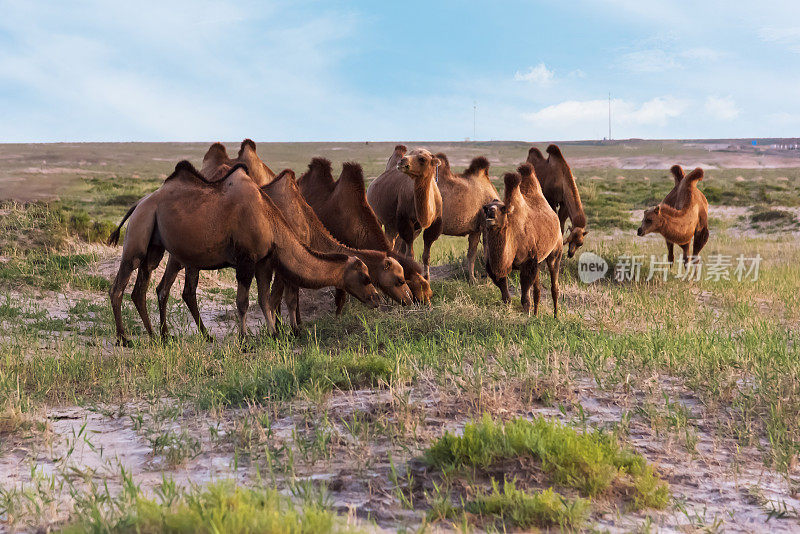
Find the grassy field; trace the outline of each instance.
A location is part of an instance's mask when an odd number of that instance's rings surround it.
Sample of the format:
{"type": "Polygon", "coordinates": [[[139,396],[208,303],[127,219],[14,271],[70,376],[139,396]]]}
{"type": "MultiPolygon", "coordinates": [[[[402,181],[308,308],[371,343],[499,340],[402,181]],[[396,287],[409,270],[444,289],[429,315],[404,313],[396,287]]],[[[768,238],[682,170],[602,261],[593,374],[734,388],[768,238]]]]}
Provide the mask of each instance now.
{"type": "MultiPolygon", "coordinates": [[[[630,142],[611,144],[565,144],[587,211],[590,232],[583,250],[598,254],[613,267],[623,257],[643,257],[642,280],[616,282],[611,275],[590,285],[579,282],[576,259],[564,261],[560,318],[554,319],[546,297],[538,317],[523,315],[517,298],[507,307],[489,282],[468,285],[462,267],[467,239],[444,237],[433,246],[433,306],[364,308],[352,302],[341,317],[334,317],[331,290],[302,292],[305,327],[300,335],[261,336],[259,313],[250,312],[251,338],[243,347],[234,336],[234,280],[231,272],[202,273],[199,305],[216,341],[206,344],[191,324],[176,284],[170,304],[172,340],[148,341],[129,300],[122,309],[136,346],[122,349],[113,345],[113,324],[106,293],[120,251],[100,243],[131,203],[158,186],[180,158],[199,164],[207,144],[0,145],[0,309],[0,529],[65,528],[69,531],[122,532],[242,532],[499,531],[531,528],[610,531],[795,531],[799,528],[800,332],[800,163],[790,154],[711,148],[688,142],[630,142]],[[729,279],[679,280],[676,273],[646,281],[650,258],[666,253],[661,237],[636,238],[637,211],[658,202],[672,186],[667,168],[674,162],[710,165],[701,187],[711,203],[711,238],[703,253],[707,265],[715,255],[734,258],[729,279]],[[736,256],[762,257],[757,276],[735,277],[736,256]],[[730,158],[750,167],[725,167],[730,158]],[[772,169],[756,163],[782,161],[772,169]]],[[[313,155],[361,162],[370,178],[380,173],[394,143],[330,144],[259,144],[259,154],[274,168],[303,169],[313,155]]],[[[426,145],[447,152],[454,167],[463,167],[473,155],[487,154],[495,177],[519,164],[530,146],[523,143],[452,143],[426,145]]]]}

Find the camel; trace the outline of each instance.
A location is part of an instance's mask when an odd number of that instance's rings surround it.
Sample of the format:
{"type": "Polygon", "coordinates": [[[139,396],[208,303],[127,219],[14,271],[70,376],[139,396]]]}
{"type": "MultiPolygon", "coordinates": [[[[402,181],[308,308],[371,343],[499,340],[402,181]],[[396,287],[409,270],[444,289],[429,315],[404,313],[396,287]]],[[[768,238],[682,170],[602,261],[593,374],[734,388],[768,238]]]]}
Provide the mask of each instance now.
{"type": "MultiPolygon", "coordinates": [[[[669,199],[675,203],[680,209],[663,202],[644,211],[642,223],[637,232],[637,236],[642,236],[655,232],[660,234],[665,238],[670,256],[672,251],[672,244],[676,244],[682,248],[684,265],[689,261],[689,245],[692,244],[692,257],[697,257],[708,240],[709,235],[708,220],[708,202],[704,195],[696,186],[697,182],[703,179],[704,173],[701,168],[697,168],[681,179],[675,187],[675,196],[669,199]]],[[[677,171],[673,171],[677,182],[677,171]]],[[[684,172],[680,171],[681,177],[684,172]]]]}
{"type": "Polygon", "coordinates": [[[482,156],[474,158],[467,169],[461,175],[456,175],[451,172],[449,161],[445,154],[439,152],[435,157],[440,161],[438,186],[442,197],[442,234],[454,236],[468,236],[468,247],[465,265],[469,283],[475,283],[474,268],[478,245],[482,234],[483,224],[483,206],[500,198],[489,178],[488,172],[490,165],[488,160],[482,156]]]}
{"type": "Polygon", "coordinates": [[[336,240],[351,248],[382,251],[400,263],[415,302],[426,302],[430,304],[432,293],[429,282],[423,276],[421,266],[414,260],[396,252],[387,239],[375,214],[367,202],[365,182],[361,166],[354,163],[344,163],[339,179],[334,182],[330,161],[323,158],[313,158],[309,164],[308,169],[297,181],[301,193],[325,227],[336,240]]]}
{"type": "Polygon", "coordinates": [[[493,201],[482,208],[486,217],[484,243],[487,253],[486,270],[493,282],[500,288],[503,302],[510,302],[507,278],[512,269],[520,269],[521,291],[521,303],[524,311],[530,314],[530,291],[533,286],[534,302],[534,315],[538,314],[540,291],[538,276],[540,262],[546,261],[550,275],[554,317],[558,317],[558,297],[559,291],[558,278],[563,250],[558,216],[551,208],[534,178],[534,186],[526,197],[519,191],[523,175],[533,175],[533,168],[528,162],[519,167],[518,173],[506,173],[504,177],[505,190],[503,202],[493,201]]]}
{"type": "MultiPolygon", "coordinates": [[[[570,219],[572,227],[569,234],[564,240],[564,244],[568,246],[568,258],[573,257],[578,248],[583,245],[584,239],[588,232],[586,228],[587,220],[573,174],[558,146],[552,144],[547,147],[548,156],[546,160],[538,148],[532,147],[528,152],[527,162],[533,165],[534,170],[542,191],[549,204],[558,214],[562,235],[564,231],[566,219],[570,219]]],[[[523,180],[522,191],[524,195],[530,190],[527,183],[523,180]]]]}
{"type": "MultiPolygon", "coordinates": [[[[262,188],[281,211],[303,244],[314,250],[331,253],[340,253],[358,257],[366,264],[371,278],[379,288],[393,300],[405,305],[410,304],[412,300],[410,289],[405,281],[404,272],[399,263],[384,252],[373,250],[352,249],[343,245],[333,238],[300,193],[294,174],[290,169],[283,172],[270,184],[262,188]]],[[[273,285],[271,300],[272,308],[277,310],[285,287],[287,291],[287,304],[291,326],[295,330],[300,322],[298,299],[299,287],[285,281],[277,275],[273,285]]],[[[346,293],[337,289],[336,296],[336,315],[341,313],[346,300],[346,293]]]]}
{"type": "MultiPolygon", "coordinates": [[[[306,287],[334,286],[347,291],[363,302],[378,307],[380,298],[369,277],[366,265],[360,259],[340,254],[326,254],[313,251],[302,245],[277,208],[248,175],[246,164],[235,164],[216,182],[209,182],[187,161],[181,161],[159,189],[143,198],[132,208],[109,238],[109,244],[117,244],[123,224],[130,217],[128,231],[125,237],[119,270],[109,292],[116,325],[118,344],[129,345],[121,319],[121,304],[124,291],[135,268],[138,272],[132,298],[149,335],[154,335],[147,311],[145,297],[151,274],[167,250],[178,264],[187,267],[187,282],[196,284],[196,270],[235,267],[238,285],[236,300],[240,338],[246,337],[246,317],[250,284],[255,276],[258,288],[258,300],[271,333],[275,332],[274,315],[268,306],[269,283],[273,269],[294,283],[306,287]]],[[[195,301],[192,314],[200,327],[195,301]]]]}
{"type": "Polygon", "coordinates": [[[384,225],[389,242],[400,252],[414,258],[413,242],[420,232],[423,232],[424,249],[422,259],[425,278],[430,279],[429,261],[431,244],[442,234],[442,198],[436,183],[440,161],[426,149],[416,149],[406,153],[406,147],[398,144],[387,165],[387,170],[372,182],[367,191],[367,199],[379,220],[384,225]],[[389,167],[394,160],[398,160],[395,168],[389,167]],[[399,235],[400,241],[395,243],[399,235]]]}
{"type": "Polygon", "coordinates": [[[209,180],[214,181],[215,176],[223,167],[223,165],[233,166],[237,163],[241,163],[246,165],[248,170],[248,174],[256,183],[260,187],[266,185],[276,178],[276,174],[258,157],[256,150],[256,144],[250,139],[244,139],[241,144],[237,157],[234,159],[230,159],[224,146],[218,142],[212,144],[204,156],[200,173],[209,180]]]}

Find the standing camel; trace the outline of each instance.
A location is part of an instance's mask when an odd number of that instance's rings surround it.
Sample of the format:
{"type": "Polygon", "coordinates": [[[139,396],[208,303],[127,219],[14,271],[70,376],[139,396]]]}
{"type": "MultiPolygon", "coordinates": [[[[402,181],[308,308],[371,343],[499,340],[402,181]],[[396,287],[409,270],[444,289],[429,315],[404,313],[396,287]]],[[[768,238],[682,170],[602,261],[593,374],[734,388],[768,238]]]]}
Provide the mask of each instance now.
{"type": "Polygon", "coordinates": [[[708,216],[708,202],[704,195],[696,186],[697,182],[703,179],[704,172],[701,168],[697,168],[684,177],[682,169],[677,166],[673,166],[672,171],[677,183],[680,175],[680,180],[661,204],[645,210],[641,226],[637,231],[637,235],[643,236],[653,232],[659,233],[666,239],[668,251],[668,258],[671,263],[674,259],[672,252],[674,243],[682,248],[684,265],[688,263],[690,257],[688,253],[690,244],[692,244],[692,257],[697,257],[709,239],[708,216]],[[666,201],[674,202],[674,207],[666,201]],[[670,197],[674,191],[674,196],[670,197]]]}
{"type": "MultiPolygon", "coordinates": [[[[116,325],[118,344],[128,344],[121,318],[122,297],[133,270],[139,269],[132,298],[149,335],[154,335],[147,311],[145,297],[152,271],[157,267],[165,250],[191,273],[187,278],[196,281],[193,271],[235,267],[238,286],[236,298],[240,338],[245,336],[249,289],[254,276],[258,286],[258,299],[270,332],[274,332],[274,315],[268,306],[269,282],[274,268],[292,282],[305,287],[322,287],[331,285],[348,291],[362,301],[377,307],[380,299],[361,260],[339,254],[323,254],[310,250],[301,244],[276,207],[247,174],[245,165],[237,164],[218,181],[210,183],[188,161],[181,161],[159,189],[142,199],[124,218],[109,240],[112,245],[118,241],[122,225],[130,217],[129,227],[125,237],[119,270],[109,292],[116,325]]],[[[199,315],[195,302],[188,303],[199,328],[199,315]]]]}
{"type": "Polygon", "coordinates": [[[309,164],[308,169],[298,180],[299,191],[334,238],[348,247],[381,251],[399,262],[403,269],[406,281],[416,302],[430,302],[432,293],[429,282],[423,276],[421,266],[413,259],[394,251],[382,229],[379,221],[367,200],[363,171],[360,165],[353,163],[344,163],[339,179],[334,181],[329,160],[322,158],[313,158],[309,164]]]}
{"type": "MultiPolygon", "coordinates": [[[[558,213],[561,231],[563,236],[566,218],[570,219],[572,227],[570,233],[564,240],[564,244],[568,245],[568,257],[573,257],[577,249],[583,245],[584,239],[588,233],[586,229],[587,221],[577,186],[571,170],[558,146],[552,144],[547,147],[548,157],[545,159],[537,147],[531,147],[526,161],[532,165],[544,196],[554,211],[558,213]]],[[[527,195],[527,185],[523,179],[522,193],[527,195]]]]}
{"type": "Polygon", "coordinates": [[[414,258],[413,242],[421,231],[423,235],[424,247],[422,259],[425,278],[429,280],[430,274],[429,262],[431,245],[442,233],[442,198],[436,183],[439,160],[426,149],[415,149],[406,154],[406,146],[397,145],[388,163],[386,171],[372,182],[367,191],[368,202],[385,228],[388,239],[398,251],[414,258]],[[390,167],[392,162],[400,158],[394,169],[390,167]],[[399,235],[400,241],[395,242],[399,235]]]}
{"type": "Polygon", "coordinates": [[[477,251],[483,228],[483,206],[499,198],[496,190],[489,179],[488,171],[490,166],[489,161],[483,156],[474,158],[467,169],[461,175],[456,175],[451,172],[449,161],[445,154],[439,152],[435,157],[440,161],[438,186],[442,197],[442,219],[443,225],[442,234],[454,236],[468,236],[468,249],[464,267],[467,273],[469,283],[475,283],[474,268],[477,251]]]}
{"type": "Polygon", "coordinates": [[[504,177],[505,190],[503,202],[493,201],[484,207],[486,222],[484,242],[487,253],[486,269],[489,276],[500,289],[503,301],[510,302],[507,276],[514,269],[520,269],[521,301],[524,312],[530,313],[530,291],[532,286],[534,298],[534,316],[538,313],[540,290],[538,275],[540,262],[545,261],[550,274],[554,316],[558,317],[558,280],[563,248],[557,215],[550,207],[537,182],[526,198],[520,191],[521,174],[534,174],[529,163],[521,165],[518,173],[506,173],[504,177]]]}

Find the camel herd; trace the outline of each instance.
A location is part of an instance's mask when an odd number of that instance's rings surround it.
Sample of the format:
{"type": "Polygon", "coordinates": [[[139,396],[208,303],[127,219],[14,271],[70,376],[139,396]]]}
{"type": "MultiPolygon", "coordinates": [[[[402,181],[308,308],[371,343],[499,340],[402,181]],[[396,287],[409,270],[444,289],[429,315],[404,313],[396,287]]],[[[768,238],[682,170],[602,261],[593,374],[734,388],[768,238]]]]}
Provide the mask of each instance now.
{"type": "MultiPolygon", "coordinates": [[[[259,158],[254,141],[244,140],[235,159],[229,157],[222,143],[211,144],[199,172],[189,161],[180,161],[161,187],[132,206],[108,241],[117,245],[123,225],[128,221],[119,269],[110,290],[118,344],[128,345],[121,315],[122,296],[134,270],[138,272],[131,297],[149,335],[155,336],[146,307],[146,293],[152,274],[167,251],[170,257],[157,289],[161,336],[168,336],[166,309],[170,290],[182,268],[186,272],[182,296],[200,332],[209,338],[199,312],[196,295],[200,271],[232,267],[236,271],[239,336],[245,337],[250,287],[255,277],[259,303],[269,332],[274,334],[282,301],[287,307],[289,325],[296,330],[301,323],[298,288],[334,287],[336,314],[341,313],[349,294],[370,307],[379,306],[382,293],[399,304],[429,303],[433,294],[429,283],[431,246],[441,234],[469,237],[465,269],[472,283],[479,240],[483,237],[488,277],[500,288],[503,302],[509,302],[508,274],[514,269],[520,270],[522,308],[530,313],[530,293],[533,289],[533,313],[537,314],[540,295],[539,267],[544,261],[550,273],[554,315],[558,315],[558,282],[563,245],[567,245],[570,258],[585,241],[587,220],[572,172],[557,145],[549,145],[546,158],[534,147],[516,173],[505,173],[503,201],[489,179],[489,162],[484,156],[474,158],[462,174],[453,174],[447,155],[398,145],[388,160],[385,171],[366,188],[361,165],[346,162],[336,180],[329,160],[314,157],[299,180],[290,168],[276,174],[259,158]],[[413,242],[422,233],[424,247],[421,266],[415,260],[413,242]],[[568,235],[563,238],[567,218],[572,224],[568,235]]],[[[704,174],[697,168],[684,178],[681,168],[674,166],[675,186],[661,204],[646,211],[638,235],[657,232],[665,236],[671,262],[673,243],[681,246],[687,261],[689,243],[694,240],[693,255],[698,255],[708,238],[707,201],[695,184],[704,174]]]]}

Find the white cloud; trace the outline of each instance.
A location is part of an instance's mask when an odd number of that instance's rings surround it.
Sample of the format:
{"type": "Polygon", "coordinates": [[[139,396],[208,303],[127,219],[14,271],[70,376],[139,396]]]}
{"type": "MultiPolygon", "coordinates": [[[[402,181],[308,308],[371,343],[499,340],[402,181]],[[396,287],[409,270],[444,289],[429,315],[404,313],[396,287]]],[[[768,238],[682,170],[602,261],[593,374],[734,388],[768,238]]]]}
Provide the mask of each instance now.
{"type": "Polygon", "coordinates": [[[785,46],[789,50],[800,53],[800,26],[794,27],[768,27],[762,28],[759,32],[760,38],[764,41],[774,43],[785,46]]]}
{"type": "Polygon", "coordinates": [[[691,60],[702,61],[714,61],[720,59],[724,54],[716,50],[705,47],[696,47],[685,50],[680,53],[681,57],[691,60]]]}
{"type": "Polygon", "coordinates": [[[682,66],[677,60],[673,54],[668,53],[661,49],[650,49],[646,50],[641,50],[624,54],[618,59],[617,63],[620,67],[629,71],[651,73],[682,68],[682,66]]]}
{"type": "MultiPolygon", "coordinates": [[[[683,114],[688,105],[685,101],[671,97],[656,97],[639,105],[620,99],[615,99],[611,101],[612,117],[614,124],[635,125],[665,125],[668,120],[683,114]]],[[[523,119],[540,124],[560,126],[569,124],[578,125],[605,121],[608,117],[608,100],[589,100],[587,101],[568,101],[545,107],[538,111],[523,114],[523,119]]]]}
{"type": "Polygon", "coordinates": [[[553,81],[554,77],[554,73],[552,70],[548,69],[544,62],[540,62],[537,66],[531,67],[525,72],[517,71],[514,76],[514,80],[527,82],[538,85],[547,85],[553,81]]]}
{"type": "Polygon", "coordinates": [[[708,114],[714,118],[722,120],[734,120],[739,114],[739,110],[734,100],[731,96],[722,97],[714,96],[709,96],[706,100],[705,105],[705,109],[708,114]]]}

